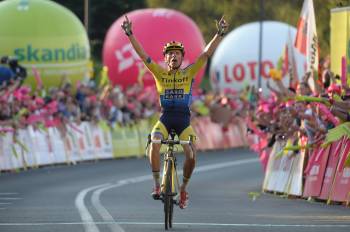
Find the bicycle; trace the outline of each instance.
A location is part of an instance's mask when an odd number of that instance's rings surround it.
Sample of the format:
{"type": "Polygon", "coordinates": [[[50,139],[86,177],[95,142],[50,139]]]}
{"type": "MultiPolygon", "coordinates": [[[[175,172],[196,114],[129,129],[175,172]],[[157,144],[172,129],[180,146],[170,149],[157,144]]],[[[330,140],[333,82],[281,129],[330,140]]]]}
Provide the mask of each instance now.
{"type": "Polygon", "coordinates": [[[163,172],[161,186],[161,197],[158,199],[163,201],[164,207],[164,213],[165,231],[172,227],[173,216],[173,212],[174,204],[179,206],[179,201],[173,198],[178,195],[179,186],[180,186],[176,168],[177,166],[177,161],[174,152],[174,147],[178,144],[182,145],[187,144],[191,144],[191,137],[189,141],[183,140],[175,140],[175,132],[172,130],[169,135],[170,139],[164,140],[151,140],[149,135],[149,140],[148,144],[152,142],[153,143],[163,144],[167,145],[167,149],[163,156],[163,172]]]}

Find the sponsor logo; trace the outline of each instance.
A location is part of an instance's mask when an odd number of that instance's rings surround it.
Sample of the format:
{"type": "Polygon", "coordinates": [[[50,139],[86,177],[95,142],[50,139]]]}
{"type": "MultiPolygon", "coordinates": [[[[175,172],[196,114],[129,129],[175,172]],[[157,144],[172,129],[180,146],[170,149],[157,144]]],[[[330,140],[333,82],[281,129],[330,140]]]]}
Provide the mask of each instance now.
{"type": "Polygon", "coordinates": [[[169,78],[161,78],[162,83],[167,83],[165,84],[171,83],[175,83],[173,82],[178,83],[182,83],[189,82],[189,79],[186,75],[185,77],[176,79],[175,80],[172,78],[167,79],[169,78]]]}
{"type": "Polygon", "coordinates": [[[83,60],[87,59],[89,55],[88,50],[85,46],[81,46],[79,43],[73,43],[67,48],[38,48],[34,47],[30,44],[22,48],[17,48],[13,51],[15,55],[20,62],[26,61],[27,62],[53,62],[70,61],[83,60]]]}
{"type": "Polygon", "coordinates": [[[184,99],[184,89],[166,89],[164,95],[164,99],[184,99]]]}

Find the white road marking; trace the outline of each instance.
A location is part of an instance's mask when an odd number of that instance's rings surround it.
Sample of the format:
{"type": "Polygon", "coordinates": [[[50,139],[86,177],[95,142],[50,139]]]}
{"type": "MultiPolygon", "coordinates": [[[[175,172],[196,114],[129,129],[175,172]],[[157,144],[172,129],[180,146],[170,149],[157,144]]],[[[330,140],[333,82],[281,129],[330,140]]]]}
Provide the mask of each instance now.
{"type": "Polygon", "coordinates": [[[11,203],[5,202],[7,203],[0,203],[0,205],[9,205],[13,203],[11,203]]]}
{"type": "MultiPolygon", "coordinates": [[[[270,227],[286,227],[313,228],[350,228],[350,224],[247,224],[225,223],[172,223],[175,225],[185,225],[189,226],[208,227],[259,227],[263,228],[270,227]]],[[[114,224],[123,225],[163,225],[163,222],[112,222],[96,221],[88,223],[80,222],[57,222],[35,223],[0,223],[0,226],[44,226],[65,225],[85,225],[89,224],[102,225],[114,224]]]]}
{"type": "Polygon", "coordinates": [[[107,186],[94,191],[91,198],[92,204],[96,209],[98,213],[102,218],[105,222],[115,222],[108,225],[112,232],[125,232],[115,221],[113,217],[107,210],[105,207],[103,207],[100,201],[100,196],[102,192],[114,187],[119,187],[117,186],[113,185],[109,185],[107,186]]]}
{"type": "Polygon", "coordinates": [[[87,193],[95,189],[102,188],[110,184],[107,183],[105,184],[99,185],[90,187],[83,190],[79,192],[75,200],[75,205],[78,210],[80,215],[83,222],[82,224],[84,225],[85,229],[86,232],[99,232],[99,230],[96,225],[93,221],[93,219],[86,206],[85,207],[84,199],[87,193]]]}
{"type": "Polygon", "coordinates": [[[253,158],[251,159],[247,159],[235,161],[228,162],[215,164],[206,165],[198,167],[195,168],[194,173],[199,172],[211,171],[214,170],[228,167],[242,165],[240,164],[245,164],[250,163],[257,162],[260,160],[257,158],[253,158]]]}
{"type": "Polygon", "coordinates": [[[19,193],[0,193],[0,197],[2,195],[17,195],[19,193]]]}
{"type": "Polygon", "coordinates": [[[24,198],[14,198],[4,197],[0,197],[0,200],[20,200],[24,198]]]}
{"type": "MultiPolygon", "coordinates": [[[[145,176],[140,176],[132,178],[128,178],[123,180],[118,181],[116,184],[106,184],[99,186],[101,187],[95,186],[82,190],[79,194],[77,198],[80,197],[81,204],[84,204],[84,199],[87,192],[96,189],[92,196],[92,203],[95,208],[104,221],[108,223],[113,222],[117,225],[120,224],[115,221],[106,208],[101,204],[100,200],[100,196],[104,191],[130,184],[137,183],[145,181],[152,180],[152,175],[143,175],[145,176]],[[83,192],[85,194],[80,194],[83,192]]],[[[201,172],[210,171],[227,167],[256,162],[260,159],[254,158],[252,159],[248,159],[235,161],[216,164],[206,165],[196,168],[194,172],[201,172]]],[[[92,218],[85,205],[80,205],[79,213],[84,213],[80,215],[84,223],[85,221],[90,223],[86,225],[84,224],[86,232],[97,232],[99,231],[96,225],[91,224],[92,218]],[[82,218],[84,214],[85,219],[82,218]]],[[[124,230],[119,226],[117,227],[110,227],[113,232],[123,232],[124,230]]],[[[179,171],[178,174],[181,175],[182,171],[179,171]]]]}

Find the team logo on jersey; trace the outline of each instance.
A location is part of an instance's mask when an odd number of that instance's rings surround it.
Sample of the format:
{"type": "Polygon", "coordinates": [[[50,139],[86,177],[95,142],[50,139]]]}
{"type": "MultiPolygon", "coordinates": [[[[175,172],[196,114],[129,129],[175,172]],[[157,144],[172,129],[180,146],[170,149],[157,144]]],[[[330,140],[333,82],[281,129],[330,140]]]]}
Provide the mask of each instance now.
{"type": "Polygon", "coordinates": [[[164,95],[164,99],[169,99],[167,100],[174,99],[184,99],[184,89],[166,89],[164,95]]]}

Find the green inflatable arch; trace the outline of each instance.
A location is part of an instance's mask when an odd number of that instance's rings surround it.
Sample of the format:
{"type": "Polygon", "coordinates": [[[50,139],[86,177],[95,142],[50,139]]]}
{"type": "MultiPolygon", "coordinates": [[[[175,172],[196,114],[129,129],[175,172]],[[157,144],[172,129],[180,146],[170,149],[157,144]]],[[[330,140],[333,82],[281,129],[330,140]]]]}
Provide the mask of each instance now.
{"type": "Polygon", "coordinates": [[[1,24],[0,31],[0,56],[7,55],[18,58],[19,63],[26,67],[29,75],[26,82],[33,84],[35,83],[32,70],[34,66],[39,72],[45,87],[58,85],[63,77],[68,77],[72,83],[89,76],[90,72],[90,48],[87,34],[81,22],[71,11],[52,1],[46,0],[6,0],[0,3],[0,20],[1,24]]]}

